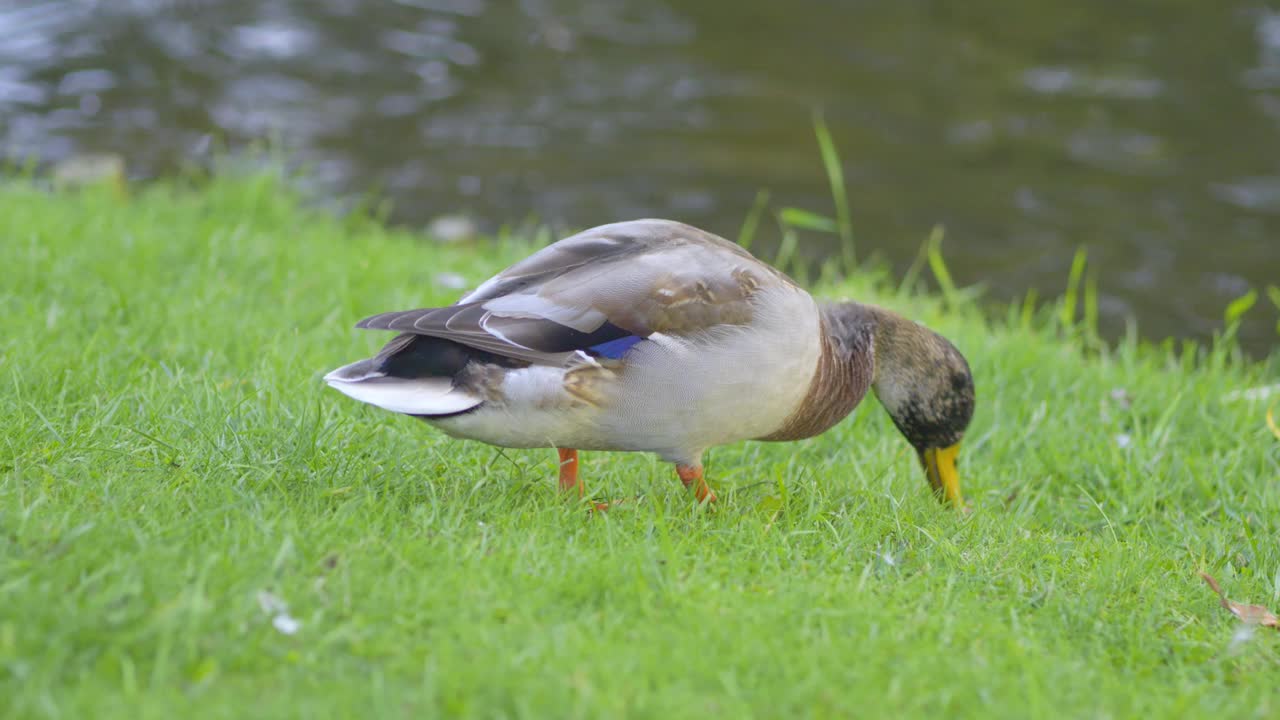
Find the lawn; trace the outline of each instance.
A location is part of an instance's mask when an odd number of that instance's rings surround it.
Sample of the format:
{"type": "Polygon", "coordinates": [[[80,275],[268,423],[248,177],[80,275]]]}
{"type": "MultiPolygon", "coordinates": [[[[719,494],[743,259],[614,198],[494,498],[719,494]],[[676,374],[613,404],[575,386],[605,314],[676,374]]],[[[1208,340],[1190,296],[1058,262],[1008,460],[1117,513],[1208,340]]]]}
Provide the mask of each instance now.
{"type": "Polygon", "coordinates": [[[934,501],[912,454],[873,398],[825,436],[794,444],[745,443],[711,451],[707,474],[722,500],[713,511],[696,506],[666,465],[647,455],[584,453],[582,474],[598,499],[631,498],[605,515],[557,495],[553,451],[507,451],[450,440],[419,422],[356,403],[324,387],[323,372],[369,353],[388,337],[351,328],[370,313],[453,302],[449,272],[473,285],[531,249],[519,238],[446,245],[354,215],[338,219],[308,208],[278,179],[260,174],[140,190],[128,200],[106,192],[48,193],[25,181],[0,185],[0,702],[12,717],[654,717],[1274,717],[1280,714],[1280,632],[1240,625],[1198,577],[1213,573],[1233,599],[1280,607],[1280,441],[1265,424],[1269,399],[1240,394],[1280,379],[1280,358],[1245,361],[1225,341],[1214,348],[1145,345],[1132,339],[1102,349],[1054,310],[1000,313],[900,289],[883,270],[817,282],[817,295],[854,297],[895,307],[948,335],[970,358],[980,399],[960,469],[973,512],[964,516],[934,501]]]}

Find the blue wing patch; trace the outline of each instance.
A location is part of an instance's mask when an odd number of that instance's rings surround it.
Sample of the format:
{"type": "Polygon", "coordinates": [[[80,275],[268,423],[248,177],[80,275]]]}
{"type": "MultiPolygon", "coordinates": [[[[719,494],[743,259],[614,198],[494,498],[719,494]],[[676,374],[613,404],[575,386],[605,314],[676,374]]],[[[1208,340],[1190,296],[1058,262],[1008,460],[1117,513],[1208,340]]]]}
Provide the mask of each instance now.
{"type": "Polygon", "coordinates": [[[612,359],[617,359],[621,357],[632,347],[645,338],[633,335],[630,335],[589,347],[589,350],[601,356],[612,359]]]}

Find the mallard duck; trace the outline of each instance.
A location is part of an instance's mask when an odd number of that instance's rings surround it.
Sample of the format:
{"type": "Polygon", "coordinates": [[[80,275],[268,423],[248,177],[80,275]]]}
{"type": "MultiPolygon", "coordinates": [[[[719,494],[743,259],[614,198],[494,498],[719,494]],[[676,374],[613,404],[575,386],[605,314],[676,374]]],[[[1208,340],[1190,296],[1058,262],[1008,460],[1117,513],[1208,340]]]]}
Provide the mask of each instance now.
{"type": "Polygon", "coordinates": [[[452,306],[382,313],[360,321],[356,327],[400,332],[376,356],[341,367],[324,376],[330,386],[359,401],[422,419],[451,436],[512,448],[556,448],[560,457],[559,485],[568,492],[584,493],[578,470],[578,450],[647,451],[675,464],[678,477],[704,502],[716,500],[703,475],[702,456],[708,448],[741,440],[792,441],[821,434],[852,412],[870,388],[918,455],[929,483],[941,500],[962,504],[956,461],[960,442],[975,407],[972,374],[962,354],[944,337],[887,309],[854,302],[820,304],[788,277],[735,244],[698,228],[668,220],[638,220],[596,227],[550,245],[492,277],[452,306]]]}

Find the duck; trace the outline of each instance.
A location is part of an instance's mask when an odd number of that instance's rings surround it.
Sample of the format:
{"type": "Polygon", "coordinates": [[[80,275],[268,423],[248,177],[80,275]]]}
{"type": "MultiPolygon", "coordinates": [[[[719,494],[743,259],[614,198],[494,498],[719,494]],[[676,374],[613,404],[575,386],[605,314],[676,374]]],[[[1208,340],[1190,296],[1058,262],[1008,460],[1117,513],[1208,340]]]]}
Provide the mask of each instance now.
{"type": "Polygon", "coordinates": [[[704,475],[703,456],[709,448],[746,440],[795,441],[824,433],[850,414],[871,390],[916,454],[931,490],[942,502],[964,507],[957,467],[961,441],[974,413],[974,379],[964,355],[945,337],[887,308],[856,302],[820,302],[786,275],[725,238],[683,223],[658,218],[602,225],[552,243],[493,276],[449,306],[385,312],[361,319],[355,327],[397,333],[375,356],[339,367],[323,377],[328,386],[358,401],[423,420],[449,436],[507,448],[557,449],[560,490],[582,496],[586,489],[579,472],[579,451],[650,452],[675,465],[676,475],[701,504],[717,501],[704,475]]]}

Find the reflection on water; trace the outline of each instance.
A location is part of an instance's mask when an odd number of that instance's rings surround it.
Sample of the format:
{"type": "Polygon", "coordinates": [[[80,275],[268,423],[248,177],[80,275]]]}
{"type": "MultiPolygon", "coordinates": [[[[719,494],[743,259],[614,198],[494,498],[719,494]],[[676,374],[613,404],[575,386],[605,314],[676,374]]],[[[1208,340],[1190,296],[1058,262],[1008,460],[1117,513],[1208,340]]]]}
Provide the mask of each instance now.
{"type": "MultiPolygon", "coordinates": [[[[822,104],[845,159],[860,246],[905,264],[934,223],[945,223],[953,271],[962,282],[983,282],[1003,296],[1061,289],[1074,248],[1085,244],[1102,269],[1103,309],[1112,322],[1136,313],[1148,335],[1204,335],[1218,326],[1224,304],[1253,285],[1280,282],[1280,14],[1243,0],[1007,3],[995,0],[863,2],[725,0],[679,3],[654,0],[62,0],[0,0],[0,155],[55,160],[77,153],[115,151],[127,157],[134,175],[152,176],[201,159],[217,145],[271,137],[313,168],[315,182],[335,195],[377,188],[395,199],[398,219],[414,223],[463,211],[490,225],[535,215],[567,228],[638,216],[670,216],[733,235],[758,189],[769,188],[779,202],[823,210],[830,202],[809,127],[811,108],[822,104]]],[[[1255,349],[1275,345],[1274,320],[1257,311],[1246,335],[1255,349]]]]}

